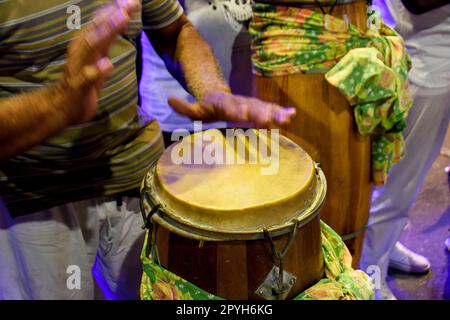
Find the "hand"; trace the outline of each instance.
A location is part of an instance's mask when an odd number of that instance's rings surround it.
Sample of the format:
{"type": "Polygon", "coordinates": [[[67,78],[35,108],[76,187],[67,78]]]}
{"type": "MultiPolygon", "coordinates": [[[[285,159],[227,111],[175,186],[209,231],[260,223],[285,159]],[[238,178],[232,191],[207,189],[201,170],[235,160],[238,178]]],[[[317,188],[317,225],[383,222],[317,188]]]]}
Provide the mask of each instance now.
{"type": "Polygon", "coordinates": [[[190,104],[182,100],[172,97],[169,98],[169,103],[176,112],[189,117],[194,120],[201,120],[206,122],[221,121],[248,123],[256,128],[270,128],[278,126],[282,127],[290,123],[296,112],[294,108],[284,108],[275,104],[262,101],[258,99],[234,95],[222,92],[214,92],[206,95],[199,103],[190,104]]]}
{"type": "Polygon", "coordinates": [[[127,27],[132,13],[140,9],[140,1],[136,0],[118,0],[115,5],[110,5],[99,10],[92,21],[71,43],[68,49],[67,62],[64,74],[61,80],[56,87],[58,96],[54,98],[58,103],[58,107],[62,108],[70,124],[76,124],[83,123],[91,119],[96,113],[99,96],[105,80],[111,72],[113,68],[112,64],[108,57],[109,49],[112,44],[119,34],[123,33],[127,27]]]}

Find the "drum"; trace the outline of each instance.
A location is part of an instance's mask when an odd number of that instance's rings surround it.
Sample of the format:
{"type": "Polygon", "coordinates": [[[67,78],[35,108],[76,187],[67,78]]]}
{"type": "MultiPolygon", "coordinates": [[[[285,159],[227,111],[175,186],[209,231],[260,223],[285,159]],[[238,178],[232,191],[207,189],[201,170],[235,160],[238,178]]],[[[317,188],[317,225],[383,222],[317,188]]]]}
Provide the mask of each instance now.
{"type": "Polygon", "coordinates": [[[173,273],[206,291],[223,298],[252,300],[267,299],[288,299],[294,297],[324,276],[324,260],[321,245],[321,234],[319,213],[326,196],[326,181],[322,171],[305,151],[289,139],[280,135],[259,130],[250,130],[224,135],[219,130],[210,130],[190,135],[167,149],[143,181],[141,203],[145,218],[153,231],[153,249],[157,254],[160,264],[173,273]],[[226,162],[214,161],[205,156],[195,158],[195,153],[202,155],[211,151],[211,140],[219,147],[214,154],[226,155],[226,162]],[[180,154],[186,156],[193,161],[180,161],[180,154]]]}
{"type": "MultiPolygon", "coordinates": [[[[272,102],[282,105],[296,108],[297,113],[291,124],[283,133],[305,149],[312,157],[316,161],[320,163],[328,181],[328,196],[321,214],[323,220],[343,237],[353,257],[353,266],[357,267],[361,252],[364,234],[364,228],[368,221],[371,193],[371,142],[369,137],[363,137],[358,133],[352,109],[344,97],[338,90],[326,82],[323,73],[297,73],[292,75],[272,77],[254,76],[253,87],[253,95],[263,100],[272,102]]],[[[365,30],[367,22],[367,10],[365,1],[343,1],[349,3],[339,4],[338,0],[332,15],[342,19],[346,15],[349,22],[365,30]]],[[[310,0],[308,4],[302,4],[302,1],[291,0],[285,2],[293,6],[306,8],[321,13],[321,8],[314,6],[310,0]]],[[[280,5],[280,1],[265,0],[260,2],[280,5]]]]}

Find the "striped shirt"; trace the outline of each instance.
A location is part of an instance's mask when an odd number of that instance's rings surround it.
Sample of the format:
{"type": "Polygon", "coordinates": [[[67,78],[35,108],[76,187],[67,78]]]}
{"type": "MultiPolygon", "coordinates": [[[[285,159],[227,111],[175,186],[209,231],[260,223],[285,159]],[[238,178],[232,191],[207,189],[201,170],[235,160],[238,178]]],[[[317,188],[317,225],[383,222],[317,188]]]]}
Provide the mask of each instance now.
{"type": "MultiPolygon", "coordinates": [[[[110,56],[114,69],[107,81],[99,99],[99,107],[96,115],[90,122],[68,128],[58,135],[22,154],[0,165],[0,196],[13,217],[92,197],[113,195],[137,188],[146,172],[159,156],[164,148],[159,127],[156,121],[138,116],[137,97],[138,93],[135,66],[136,53],[134,41],[142,28],[150,30],[168,26],[182,15],[183,10],[176,0],[142,0],[142,12],[133,16],[126,34],[118,38],[111,47],[110,56]]],[[[68,22],[74,12],[69,9],[75,4],[80,10],[81,26],[89,22],[100,7],[111,2],[107,0],[0,0],[0,99],[50,85],[60,78],[65,64],[67,47],[77,31],[69,27],[68,22]]]]}

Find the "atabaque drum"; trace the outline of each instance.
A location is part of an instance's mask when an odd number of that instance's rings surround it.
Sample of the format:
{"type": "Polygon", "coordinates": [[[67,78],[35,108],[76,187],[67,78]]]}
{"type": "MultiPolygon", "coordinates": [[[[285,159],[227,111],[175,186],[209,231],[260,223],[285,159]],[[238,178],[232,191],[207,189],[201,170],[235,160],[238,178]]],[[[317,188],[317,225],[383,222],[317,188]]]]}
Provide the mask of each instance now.
{"type": "MultiPolygon", "coordinates": [[[[281,76],[270,77],[255,75],[253,83],[254,91],[253,95],[263,100],[276,103],[284,106],[295,107],[297,112],[295,117],[283,133],[305,149],[315,161],[319,162],[328,180],[328,194],[326,202],[321,213],[322,219],[346,240],[346,244],[353,256],[353,266],[357,267],[361,252],[364,234],[364,228],[368,221],[372,185],[371,180],[371,138],[360,136],[353,114],[353,109],[342,94],[324,79],[324,73],[298,73],[281,76]]],[[[365,31],[368,19],[366,1],[338,1],[265,0],[256,2],[299,7],[318,12],[332,12],[333,16],[346,20],[365,31]],[[322,8],[316,6],[318,2],[322,3],[322,8]]]]}
{"type": "Polygon", "coordinates": [[[210,293],[226,299],[256,300],[261,299],[291,299],[324,276],[324,262],[321,245],[320,212],[326,193],[326,181],[321,169],[302,148],[289,139],[274,132],[263,130],[232,131],[228,129],[226,134],[218,130],[210,130],[187,136],[167,149],[143,181],[141,196],[144,217],[153,230],[152,245],[160,264],[173,273],[210,293]]]}

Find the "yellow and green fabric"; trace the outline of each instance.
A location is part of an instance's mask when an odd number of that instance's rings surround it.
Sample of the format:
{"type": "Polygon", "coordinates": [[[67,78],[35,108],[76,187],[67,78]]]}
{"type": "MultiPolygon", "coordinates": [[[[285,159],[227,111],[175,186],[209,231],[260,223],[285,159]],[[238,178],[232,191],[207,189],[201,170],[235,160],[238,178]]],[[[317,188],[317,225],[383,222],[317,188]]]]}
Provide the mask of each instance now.
{"type": "Polygon", "coordinates": [[[406,126],[406,118],[412,103],[407,77],[411,64],[410,57],[406,49],[402,38],[392,29],[382,23],[380,17],[372,16],[373,21],[380,21],[379,28],[374,24],[366,31],[333,16],[314,12],[306,9],[262,4],[255,4],[253,17],[249,29],[252,36],[252,58],[255,74],[267,77],[282,76],[298,73],[323,72],[327,81],[340,90],[354,109],[355,118],[360,134],[373,136],[372,155],[372,168],[374,184],[385,185],[390,168],[404,156],[404,142],[402,133],[406,126]]]}
{"type": "MultiPolygon", "coordinates": [[[[351,265],[352,257],[339,235],[323,222],[321,222],[322,238],[322,247],[325,265],[325,278],[320,281],[297,296],[293,300],[369,300],[374,299],[374,290],[372,282],[368,275],[359,270],[352,270],[351,265]]],[[[209,293],[181,278],[163,267],[158,263],[153,250],[148,251],[148,233],[141,256],[143,264],[143,272],[140,295],[142,300],[223,300],[222,298],[209,293]]]]}

